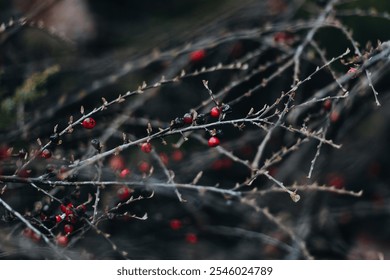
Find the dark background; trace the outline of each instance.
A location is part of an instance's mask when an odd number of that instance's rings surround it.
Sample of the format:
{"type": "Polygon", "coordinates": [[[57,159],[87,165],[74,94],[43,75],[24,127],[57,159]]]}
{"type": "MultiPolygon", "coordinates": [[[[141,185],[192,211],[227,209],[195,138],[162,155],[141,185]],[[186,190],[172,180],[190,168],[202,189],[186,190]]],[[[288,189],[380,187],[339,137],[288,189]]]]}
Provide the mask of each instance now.
{"type": "MultiPolygon", "coordinates": [[[[151,84],[162,76],[173,77],[183,69],[189,72],[202,67],[231,62],[260,47],[278,31],[285,30],[298,19],[309,20],[321,11],[323,1],[202,1],[190,1],[81,1],[80,7],[70,0],[48,2],[47,7],[36,9],[46,1],[16,1],[0,1],[0,22],[27,17],[28,25],[10,27],[0,35],[0,143],[3,153],[9,148],[30,150],[36,148],[35,139],[39,137],[45,144],[55,124],[65,127],[70,115],[78,115],[82,104],[87,112],[101,104],[101,96],[109,100],[127,91],[136,89],[144,80],[151,84]],[[34,73],[43,71],[54,65],[60,68],[44,78],[44,82],[20,102],[16,93],[34,73]],[[262,36],[239,37],[242,32],[258,28],[268,23],[276,28],[262,36]],[[189,53],[198,49],[207,49],[207,58],[198,64],[189,62],[189,53]],[[123,71],[126,62],[133,67],[133,71],[123,71]],[[20,115],[19,103],[23,103],[23,119],[20,115]],[[216,39],[230,37],[222,43],[216,39]]],[[[324,192],[303,192],[301,201],[295,205],[285,193],[271,194],[257,199],[258,206],[266,207],[303,240],[314,257],[321,259],[366,259],[389,258],[389,144],[390,137],[388,81],[388,70],[381,68],[382,72],[376,84],[382,106],[375,108],[373,95],[368,87],[362,89],[362,98],[338,103],[341,114],[340,121],[331,126],[328,137],[344,146],[339,150],[324,146],[312,179],[320,184],[335,185],[354,191],[364,190],[364,196],[358,198],[324,192]]],[[[101,223],[99,227],[110,235],[113,241],[135,259],[303,259],[294,240],[260,213],[237,200],[210,193],[203,195],[193,191],[181,191],[187,203],[180,203],[172,191],[158,190],[154,198],[132,204],[126,210],[141,216],[147,211],[149,220],[114,220],[101,223]],[[174,219],[181,220],[182,228],[173,231],[169,223],[174,219]],[[271,243],[262,234],[288,245],[289,249],[271,243]],[[198,240],[194,245],[185,238],[194,233],[198,240]]],[[[91,139],[101,137],[114,119],[124,114],[132,115],[105,144],[109,149],[121,143],[121,131],[129,131],[137,138],[145,135],[145,125],[141,119],[149,119],[167,126],[172,119],[187,112],[206,98],[201,80],[208,79],[215,93],[227,85],[227,81],[246,77],[233,71],[215,73],[182,81],[179,85],[168,85],[139,98],[97,114],[98,126],[93,132],[76,130],[57,151],[60,158],[83,157],[91,139]]],[[[201,169],[205,172],[200,184],[230,187],[248,177],[249,171],[191,140],[180,148],[184,160],[173,161],[174,148],[157,143],[154,149],[169,156],[169,169],[175,170],[176,182],[190,182],[201,169]]],[[[0,227],[0,258],[54,258],[43,244],[31,242],[20,233],[23,229],[17,221],[7,221],[5,210],[0,227]]],[[[275,176],[286,184],[304,182],[318,142],[312,141],[274,167],[275,176]]],[[[351,16],[340,18],[363,48],[369,40],[376,46],[378,40],[385,41],[390,38],[389,19],[351,16]]],[[[66,251],[74,258],[110,259],[121,258],[102,237],[91,230],[66,251]]],[[[224,131],[224,147],[245,159],[251,159],[260,141],[256,129],[249,127],[241,133],[229,128],[224,131]]],[[[292,71],[288,71],[265,88],[265,93],[244,100],[234,108],[231,118],[243,116],[254,104],[272,103],[282,90],[288,90],[291,84],[292,71]]],[[[325,50],[328,58],[341,54],[350,44],[339,30],[324,27],[315,37],[316,42],[325,50]]],[[[34,190],[17,184],[1,196],[19,211],[32,211],[34,202],[43,196],[34,190]]],[[[142,173],[136,170],[139,162],[145,160],[157,165],[151,158],[134,150],[122,153],[126,166],[133,170],[132,179],[141,180],[142,173]]],[[[300,102],[331,81],[330,75],[322,72],[314,80],[303,87],[296,99],[300,102]]],[[[357,7],[366,10],[373,6],[380,12],[390,11],[390,4],[386,1],[353,1],[336,8],[350,11],[357,7]]],[[[268,157],[282,146],[291,145],[297,136],[277,129],[266,152],[268,157]]],[[[235,89],[226,101],[233,100],[277,70],[272,66],[268,72],[255,77],[246,84],[235,89]]],[[[281,52],[275,47],[267,50],[262,56],[251,61],[251,67],[273,61],[281,52]]],[[[302,76],[308,75],[320,63],[305,53],[302,65],[302,76]]],[[[2,175],[14,174],[15,161],[3,158],[2,175]]],[[[47,162],[39,160],[31,170],[31,177],[45,173],[47,162]]],[[[116,189],[106,188],[103,193],[103,204],[112,205],[116,189]]],[[[108,158],[104,163],[104,175],[107,180],[116,178],[108,158]]],[[[162,170],[157,168],[150,182],[165,180],[162,170]]],[[[273,185],[261,177],[255,183],[263,190],[273,185]]],[[[349,68],[337,62],[333,68],[340,76],[349,68]]],[[[92,187],[81,190],[84,197],[95,192],[92,187]]],[[[306,30],[296,31],[297,41],[304,37],[306,30]]],[[[61,160],[51,160],[50,164],[61,165],[61,160]]],[[[87,172],[78,179],[90,178],[87,172]]],[[[352,88],[356,80],[347,85],[352,88]]],[[[178,138],[169,139],[173,144],[178,138]]]]}

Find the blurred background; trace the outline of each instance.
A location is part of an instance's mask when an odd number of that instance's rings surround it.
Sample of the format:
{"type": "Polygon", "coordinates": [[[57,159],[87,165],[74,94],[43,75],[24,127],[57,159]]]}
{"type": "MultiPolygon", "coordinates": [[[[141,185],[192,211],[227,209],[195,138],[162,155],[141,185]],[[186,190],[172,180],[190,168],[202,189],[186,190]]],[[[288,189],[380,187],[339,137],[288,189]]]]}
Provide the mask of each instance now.
{"type": "MultiPolygon", "coordinates": [[[[289,91],[292,81],[292,69],[284,72],[251,97],[235,100],[276,72],[283,63],[283,55],[291,54],[303,39],[328,1],[246,0],[125,1],[49,0],[0,0],[0,166],[2,175],[12,175],[20,164],[8,149],[32,151],[37,150],[36,138],[46,143],[56,124],[63,129],[72,115],[80,115],[80,105],[88,112],[101,104],[101,97],[111,100],[128,91],[137,89],[143,81],[152,84],[160,80],[161,76],[171,79],[184,70],[188,73],[207,67],[244,60],[250,67],[247,71],[214,71],[156,88],[96,114],[97,126],[93,131],[78,130],[63,137],[63,144],[56,149],[54,157],[48,161],[39,159],[27,170],[22,170],[25,177],[36,177],[47,173],[48,165],[55,170],[69,163],[70,157],[84,158],[91,154],[90,141],[96,137],[104,142],[104,148],[110,149],[122,143],[122,132],[130,133],[133,140],[144,136],[148,120],[156,127],[167,127],[173,119],[186,113],[208,99],[201,81],[207,79],[214,92],[220,92],[232,82],[238,82],[238,86],[231,88],[222,102],[234,104],[230,119],[244,117],[251,107],[260,108],[275,101],[282,91],[289,91]],[[251,71],[268,64],[265,71],[252,75],[251,71]],[[194,52],[204,51],[198,58],[194,58],[194,52]],[[284,34],[281,43],[276,34],[284,34]]],[[[390,132],[388,66],[385,62],[371,69],[382,106],[376,108],[373,95],[362,75],[346,84],[353,97],[334,102],[333,108],[339,115],[328,128],[327,138],[343,146],[340,150],[323,145],[310,181],[306,177],[318,143],[312,140],[268,170],[274,177],[288,185],[317,183],[357,192],[363,189],[363,197],[357,197],[319,191],[303,191],[300,203],[293,203],[288,195],[276,192],[255,197],[256,206],[269,209],[279,221],[295,233],[296,240],[273,221],[240,200],[211,193],[204,194],[189,190],[180,191],[187,202],[181,203],[172,190],[157,190],[153,198],[129,205],[125,210],[140,216],[148,214],[147,221],[115,219],[103,221],[98,227],[110,234],[113,242],[133,259],[298,259],[307,257],[301,251],[299,242],[304,241],[311,256],[320,259],[377,259],[390,257],[389,183],[390,151],[389,146],[390,132]]],[[[250,176],[250,172],[234,161],[201,145],[196,138],[182,144],[179,136],[167,139],[170,144],[154,143],[157,154],[175,174],[175,181],[189,184],[201,170],[204,174],[199,184],[227,188],[243,182],[250,176]]],[[[378,0],[362,1],[340,1],[332,15],[353,31],[353,37],[363,51],[369,41],[373,47],[390,39],[390,2],[378,0]]],[[[41,242],[31,242],[23,233],[23,226],[1,209],[0,229],[0,258],[32,259],[55,258],[41,242]]],[[[147,181],[146,185],[166,181],[164,172],[153,157],[132,149],[104,160],[103,172],[105,180],[121,179],[119,172],[125,168],[131,170],[130,180],[143,181],[143,173],[154,165],[155,172],[147,181]]],[[[111,259],[122,258],[100,234],[91,230],[78,234],[77,242],[65,249],[75,259],[111,259]]],[[[223,130],[223,147],[245,160],[251,160],[264,134],[254,127],[249,127],[240,132],[230,127],[223,130]]],[[[22,184],[9,184],[9,189],[0,196],[20,213],[34,213],[34,204],[43,197],[39,192],[22,184]]],[[[313,37],[329,60],[353,47],[339,29],[325,26],[313,37]]],[[[303,102],[333,81],[329,72],[323,71],[297,91],[297,102],[303,102]]],[[[283,129],[276,129],[264,154],[268,157],[283,147],[291,145],[300,137],[283,129]]],[[[292,125],[301,126],[305,117],[320,114],[312,126],[322,125],[329,116],[320,103],[296,118],[293,114],[288,119],[292,125]]],[[[304,53],[301,63],[301,79],[323,63],[310,45],[304,53]]],[[[102,191],[103,205],[114,205],[117,186],[102,191]]],[[[331,67],[338,76],[345,74],[351,65],[338,62],[331,67]]],[[[269,189],[274,183],[259,177],[253,185],[259,190],[269,189]]],[[[74,180],[89,180],[94,170],[86,170],[74,180]]],[[[82,189],[81,200],[97,191],[91,186],[82,189]]],[[[136,189],[136,194],[149,195],[152,189],[136,189]]],[[[58,193],[59,198],[66,197],[70,191],[61,189],[58,193]]],[[[205,138],[205,133],[199,132],[198,136],[205,138]]],[[[54,206],[50,214],[58,213],[54,206]]]]}

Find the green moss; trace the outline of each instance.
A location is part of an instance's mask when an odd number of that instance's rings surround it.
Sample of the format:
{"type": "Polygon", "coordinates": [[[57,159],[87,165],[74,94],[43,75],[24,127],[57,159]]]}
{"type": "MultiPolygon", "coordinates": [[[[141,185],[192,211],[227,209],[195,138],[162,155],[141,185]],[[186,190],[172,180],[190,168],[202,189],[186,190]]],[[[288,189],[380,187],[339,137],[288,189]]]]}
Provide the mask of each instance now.
{"type": "Polygon", "coordinates": [[[53,75],[59,71],[59,66],[56,65],[46,69],[42,72],[34,73],[28,78],[26,80],[21,86],[17,88],[14,97],[15,103],[24,102],[30,102],[35,100],[45,95],[46,95],[46,82],[49,77],[53,75]]]}
{"type": "Polygon", "coordinates": [[[41,72],[34,73],[27,78],[23,83],[23,84],[16,89],[14,95],[9,97],[4,98],[0,104],[0,113],[1,115],[0,128],[3,128],[9,125],[10,122],[15,118],[14,113],[18,105],[21,104],[30,103],[39,99],[43,97],[47,94],[47,81],[50,77],[59,72],[60,68],[57,64],[48,68],[41,72]]]}

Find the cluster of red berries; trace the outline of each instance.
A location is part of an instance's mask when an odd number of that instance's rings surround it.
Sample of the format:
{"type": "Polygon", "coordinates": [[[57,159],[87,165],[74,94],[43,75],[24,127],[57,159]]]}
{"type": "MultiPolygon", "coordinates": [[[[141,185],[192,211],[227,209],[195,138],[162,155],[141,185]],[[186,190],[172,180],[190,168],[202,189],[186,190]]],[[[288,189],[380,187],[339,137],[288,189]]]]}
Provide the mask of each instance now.
{"type": "MultiPolygon", "coordinates": [[[[76,207],[71,203],[69,199],[64,199],[63,203],[58,207],[61,213],[50,217],[50,213],[55,210],[49,203],[43,206],[39,213],[40,218],[43,224],[48,228],[52,228],[53,231],[56,228],[60,228],[62,229],[58,234],[55,239],[56,245],[64,247],[68,245],[70,235],[74,232],[77,227],[80,227],[81,217],[85,215],[86,210],[86,206],[83,204],[81,204],[76,207]]],[[[29,228],[23,230],[22,234],[35,242],[39,242],[41,240],[41,236],[29,228]]]]}
{"type": "Polygon", "coordinates": [[[332,123],[335,123],[339,121],[340,117],[340,112],[336,109],[332,110],[333,105],[331,100],[329,99],[328,99],[323,102],[323,109],[326,113],[327,112],[331,111],[329,115],[329,118],[332,123]]]}
{"type": "MultiPolygon", "coordinates": [[[[128,178],[132,173],[131,169],[125,167],[125,161],[123,157],[119,155],[113,155],[109,161],[109,164],[112,170],[116,172],[120,178],[128,178]]],[[[180,162],[184,156],[182,151],[178,149],[175,149],[170,156],[163,152],[160,153],[159,156],[164,165],[168,165],[168,164],[171,159],[173,162],[180,162]]],[[[138,168],[139,172],[145,174],[149,173],[151,169],[151,165],[146,161],[140,161],[138,164],[138,168]]],[[[149,146],[144,146],[145,154],[149,150],[149,146]]],[[[141,149],[142,151],[142,144],[141,149]]]]}
{"type": "MultiPolygon", "coordinates": [[[[221,106],[216,106],[211,109],[209,113],[209,114],[211,117],[216,119],[220,119],[222,114],[225,114],[231,112],[231,108],[229,105],[225,104],[221,106]]],[[[208,141],[208,146],[211,147],[216,147],[220,145],[220,140],[217,134],[213,135],[212,134],[208,141]]],[[[220,134],[222,133],[217,133],[220,134]]]]}
{"type": "MultiPolygon", "coordinates": [[[[132,170],[126,167],[125,160],[123,156],[119,155],[113,155],[109,160],[109,165],[112,170],[117,173],[120,178],[127,178],[132,174],[132,170]]],[[[162,162],[166,165],[169,163],[170,159],[174,162],[180,162],[183,158],[183,153],[180,149],[175,149],[170,156],[163,152],[159,153],[159,156],[162,162]]],[[[145,174],[149,173],[151,169],[151,165],[146,161],[140,161],[138,164],[138,169],[141,173],[145,174]]],[[[153,149],[153,145],[149,142],[145,142],[140,145],[141,151],[145,153],[150,153],[153,149]]],[[[189,120],[186,121],[189,122],[189,120]]]]}
{"type": "MultiPolygon", "coordinates": [[[[221,115],[224,114],[231,112],[231,109],[229,105],[225,104],[221,106],[215,106],[212,108],[208,114],[198,114],[194,120],[193,114],[187,113],[182,117],[175,118],[171,123],[170,127],[171,129],[175,129],[183,127],[187,125],[190,125],[194,123],[198,124],[203,124],[207,122],[208,117],[210,117],[216,119],[220,119],[221,115]]],[[[220,139],[215,135],[213,135],[209,138],[208,143],[209,147],[215,147],[219,145],[220,145],[220,139]]]]}
{"type": "Polygon", "coordinates": [[[59,224],[65,222],[63,228],[63,232],[56,236],[56,243],[60,246],[64,247],[68,245],[69,239],[70,234],[72,234],[80,221],[80,217],[84,215],[86,211],[86,206],[83,204],[81,204],[76,207],[71,203],[66,200],[64,201],[69,202],[61,204],[59,208],[62,213],[55,216],[56,223],[59,224]]]}
{"type": "Polygon", "coordinates": [[[57,223],[59,221],[65,220],[72,223],[77,223],[78,221],[79,214],[85,212],[85,205],[80,205],[75,208],[72,203],[67,203],[69,204],[61,204],[60,207],[61,212],[65,215],[58,215],[57,214],[56,219],[57,223]],[[77,209],[77,213],[76,211],[77,209]]]}
{"type": "MultiPolygon", "coordinates": [[[[181,220],[177,219],[172,219],[171,221],[170,219],[169,225],[172,230],[177,231],[181,229],[182,229],[183,225],[181,220]]],[[[195,233],[189,232],[185,234],[185,241],[190,244],[196,244],[198,241],[198,237],[195,233]]]]}
{"type": "Polygon", "coordinates": [[[24,237],[28,238],[33,241],[35,242],[39,242],[41,240],[41,236],[39,235],[31,229],[29,228],[25,228],[22,233],[24,237]]]}
{"type": "MultiPolygon", "coordinates": [[[[61,141],[59,137],[58,133],[56,133],[50,136],[50,144],[48,148],[44,148],[39,154],[41,158],[48,159],[52,157],[52,150],[54,149],[55,145],[58,145],[61,141]]],[[[83,120],[81,124],[84,128],[88,129],[92,129],[96,126],[96,122],[93,118],[89,117],[88,117],[83,120]]],[[[93,146],[100,152],[100,143],[95,139],[91,141],[93,146]]]]}
{"type": "MultiPolygon", "coordinates": [[[[125,161],[123,157],[119,155],[115,155],[110,158],[109,163],[110,166],[113,171],[118,172],[119,177],[122,178],[128,178],[131,174],[132,172],[130,168],[125,167],[125,161]]],[[[138,170],[142,173],[147,173],[150,171],[151,167],[149,163],[145,161],[140,161],[138,164],[138,170]]],[[[151,150],[151,145],[149,143],[150,147],[146,146],[144,146],[145,152],[147,152],[150,148],[151,150]]],[[[172,158],[174,158],[174,154],[173,153],[172,158]]],[[[142,149],[142,144],[141,146],[141,151],[142,149]]]]}
{"type": "MultiPolygon", "coordinates": [[[[170,126],[171,129],[175,129],[183,127],[187,125],[192,125],[194,121],[199,124],[205,123],[205,118],[209,115],[210,117],[215,118],[220,118],[221,114],[224,113],[230,112],[230,105],[224,105],[220,107],[215,106],[211,109],[208,115],[202,114],[197,115],[195,121],[192,113],[187,113],[182,117],[175,118],[171,123],[170,126]]],[[[151,142],[143,142],[140,147],[142,152],[146,153],[150,153],[153,148],[151,142]]],[[[218,137],[212,136],[208,142],[209,147],[215,147],[219,145],[220,141],[218,137]]],[[[121,177],[126,177],[129,172],[127,171],[123,171],[124,173],[121,172],[121,177]]],[[[120,168],[115,167],[114,169],[123,169],[122,165],[120,168]]],[[[141,168],[145,171],[150,168],[141,168]]]]}

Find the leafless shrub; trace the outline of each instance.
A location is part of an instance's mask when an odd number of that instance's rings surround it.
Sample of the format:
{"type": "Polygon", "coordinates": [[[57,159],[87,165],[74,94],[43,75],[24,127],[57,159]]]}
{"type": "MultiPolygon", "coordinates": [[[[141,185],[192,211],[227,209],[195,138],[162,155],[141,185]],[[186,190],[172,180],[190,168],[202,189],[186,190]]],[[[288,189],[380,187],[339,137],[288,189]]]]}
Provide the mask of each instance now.
{"type": "MultiPolygon", "coordinates": [[[[3,258],[162,258],[367,258],[358,254],[364,236],[373,237],[358,227],[353,244],[348,244],[338,231],[342,227],[354,229],[354,221],[378,213],[389,214],[375,199],[387,199],[388,191],[382,186],[388,181],[382,170],[388,162],[381,156],[386,137],[387,73],[390,50],[390,42],[374,42],[362,47],[343,20],[350,17],[381,18],[387,27],[388,13],[350,9],[346,1],[269,1],[266,20],[260,27],[245,7],[234,7],[232,14],[211,23],[210,32],[201,33],[189,44],[183,44],[139,56],[132,56],[124,62],[110,54],[99,62],[80,60],[80,71],[106,63],[110,73],[85,73],[85,80],[73,77],[74,87],[65,86],[67,71],[76,61],[31,65],[25,67],[27,77],[12,91],[5,88],[1,106],[4,115],[1,152],[1,244],[0,253],[3,258]],[[221,33],[217,27],[226,27],[235,22],[245,22],[244,26],[221,33]],[[336,42],[326,33],[329,29],[345,41],[336,42]],[[249,16],[236,17],[244,9],[249,16]],[[29,73],[30,68],[41,69],[29,73]],[[309,16],[298,16],[305,11],[309,16]]],[[[13,34],[22,34],[33,28],[46,32],[47,40],[55,39],[77,49],[67,38],[44,25],[38,25],[27,15],[0,25],[0,37],[6,62],[14,53],[9,50],[13,34]]],[[[2,66],[6,83],[13,66],[5,62],[2,66]]],[[[378,257],[388,254],[376,248],[377,243],[369,241],[378,257]]]]}

